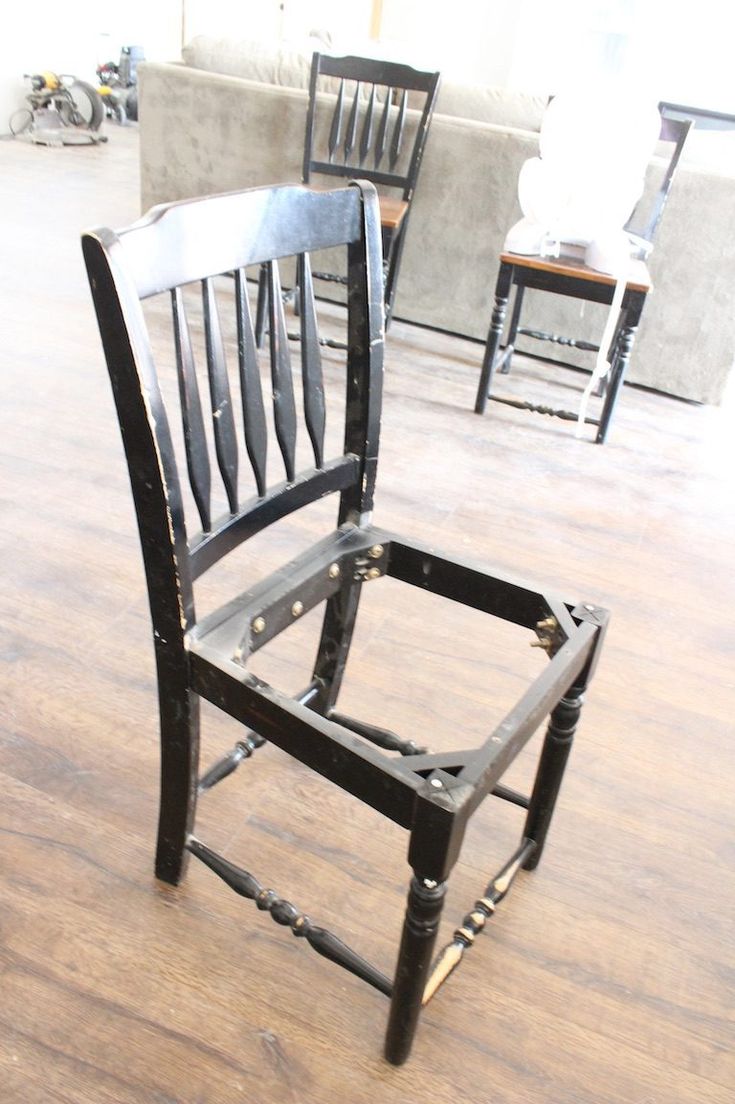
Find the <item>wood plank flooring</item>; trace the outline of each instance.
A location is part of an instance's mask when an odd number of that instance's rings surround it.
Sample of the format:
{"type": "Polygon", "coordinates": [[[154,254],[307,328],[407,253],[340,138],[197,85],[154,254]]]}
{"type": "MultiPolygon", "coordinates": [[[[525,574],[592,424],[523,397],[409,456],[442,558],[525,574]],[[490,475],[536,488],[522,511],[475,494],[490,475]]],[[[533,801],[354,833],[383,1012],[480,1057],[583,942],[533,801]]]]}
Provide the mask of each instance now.
{"type": "MultiPolygon", "coordinates": [[[[376,523],[613,610],[606,650],[585,709],[543,863],[523,878],[425,1015],[410,1064],[397,1071],[380,1058],[388,1002],[380,995],[321,959],[195,864],[178,890],[158,885],[152,875],[158,768],[154,669],[140,555],[120,440],[81,260],[79,232],[92,225],[124,225],[137,215],[137,134],[111,127],[107,146],[54,150],[0,141],[2,267],[0,679],[0,1101],[4,1104],[230,1104],[236,1102],[547,1104],[731,1104],[735,1089],[733,1053],[733,718],[735,714],[735,426],[732,409],[698,407],[626,386],[606,447],[575,439],[569,425],[492,404],[487,417],[472,414],[480,346],[395,323],[389,337],[376,523]]],[[[408,876],[405,834],[268,746],[202,802],[198,833],[390,972],[393,966],[408,876]]],[[[388,579],[367,589],[343,706],[438,749],[478,742],[541,661],[522,632],[491,632],[479,614],[451,610],[388,579]]],[[[519,811],[488,800],[476,818],[451,883],[441,934],[445,939],[518,838],[519,811]]],[[[554,406],[578,401],[582,377],[521,361],[504,389],[554,406]]],[[[308,616],[264,664],[264,674],[298,688],[315,628],[308,616]]],[[[205,708],[204,759],[210,762],[236,739],[233,724],[205,708]]],[[[323,515],[293,522],[262,555],[280,558],[291,543],[311,539],[323,515]]],[[[532,758],[525,754],[509,781],[525,785],[532,758]]]]}

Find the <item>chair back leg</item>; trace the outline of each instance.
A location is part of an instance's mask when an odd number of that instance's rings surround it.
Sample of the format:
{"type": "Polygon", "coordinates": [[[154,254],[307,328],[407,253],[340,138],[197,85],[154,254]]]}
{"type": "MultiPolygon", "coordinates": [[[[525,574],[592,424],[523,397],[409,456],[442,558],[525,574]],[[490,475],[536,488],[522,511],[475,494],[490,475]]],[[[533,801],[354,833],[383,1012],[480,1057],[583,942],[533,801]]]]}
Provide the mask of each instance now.
{"type": "Polygon", "coordinates": [[[159,664],[160,736],[161,742],[161,782],[158,832],[155,867],[156,877],[170,884],[177,885],[185,875],[188,859],[187,843],[194,824],[198,788],[200,711],[198,695],[191,691],[184,680],[162,670],[159,664]]]}

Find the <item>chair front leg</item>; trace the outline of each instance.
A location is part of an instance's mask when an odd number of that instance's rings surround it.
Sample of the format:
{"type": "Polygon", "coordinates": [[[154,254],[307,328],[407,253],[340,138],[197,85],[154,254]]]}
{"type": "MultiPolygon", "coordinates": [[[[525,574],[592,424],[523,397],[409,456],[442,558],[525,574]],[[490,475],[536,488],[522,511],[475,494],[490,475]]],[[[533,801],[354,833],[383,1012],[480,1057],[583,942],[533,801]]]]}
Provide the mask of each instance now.
{"type": "Polygon", "coordinates": [[[394,1065],[401,1065],[409,1056],[420,1016],[424,992],[429,973],[448,882],[436,882],[414,874],[410,886],[393,988],[385,1046],[385,1058],[394,1065]]]}
{"type": "Polygon", "coordinates": [[[630,295],[630,299],[621,316],[614,354],[611,365],[608,384],[595,443],[605,443],[612,418],[624,381],[645,300],[645,293],[637,292],[630,295]]]}
{"type": "Polygon", "coordinates": [[[492,380],[500,344],[512,281],[513,268],[502,261],[496,284],[494,305],[484,355],[474,411],[480,415],[484,412],[492,385],[492,380]]]}
{"type": "Polygon", "coordinates": [[[513,308],[509,327],[507,343],[499,370],[500,374],[509,374],[516,340],[521,318],[521,314],[525,289],[523,285],[519,284],[516,288],[513,308]]]}

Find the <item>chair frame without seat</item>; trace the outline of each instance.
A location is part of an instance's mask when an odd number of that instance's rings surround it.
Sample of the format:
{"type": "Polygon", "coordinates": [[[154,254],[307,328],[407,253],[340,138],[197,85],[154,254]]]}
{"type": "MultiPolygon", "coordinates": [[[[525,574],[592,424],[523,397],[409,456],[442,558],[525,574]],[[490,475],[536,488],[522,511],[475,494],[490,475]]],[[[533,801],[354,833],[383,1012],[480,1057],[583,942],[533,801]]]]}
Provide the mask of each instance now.
{"type": "MultiPolygon", "coordinates": [[[[611,306],[615,291],[616,277],[597,271],[575,258],[562,256],[557,259],[535,256],[525,256],[504,251],[501,255],[494,302],[475,403],[475,413],[484,414],[488,399],[521,409],[576,422],[578,416],[572,411],[492,394],[495,374],[509,374],[516,349],[518,335],[595,354],[599,352],[599,344],[522,326],[521,316],[526,288],[611,306]],[[505,346],[501,344],[510,294],[515,286],[515,296],[505,346]]],[[[653,286],[643,257],[649,250],[658,229],[692,120],[675,119],[662,114],[660,140],[674,143],[664,175],[636,236],[641,242],[639,255],[632,261],[612,343],[606,355],[611,367],[597,392],[604,397],[600,418],[586,417],[585,422],[597,427],[595,442],[601,444],[605,442],[625,377],[646,298],[653,286]]],[[[631,233],[642,217],[641,200],[625,228],[631,233]]],[[[536,359],[552,364],[566,365],[558,359],[536,355],[536,359]]]]}
{"type": "Polygon", "coordinates": [[[324,193],[292,185],[167,204],[121,233],[103,229],[84,234],[83,248],[129,467],[147,578],[159,686],[161,789],[156,874],[167,883],[178,884],[193,854],[236,891],[329,958],[391,998],[385,1054],[396,1065],[407,1058],[421,1010],[475,940],[521,868],[535,868],[542,851],[588,681],[594,669],[608,616],[590,603],[569,603],[373,526],[371,519],[378,452],[384,337],[379,208],[374,186],[363,181],[324,193]],[[409,832],[408,861],[413,871],[396,967],[389,977],[244,870],[210,848],[194,834],[197,799],[268,740],[409,832]],[[388,576],[529,630],[549,660],[480,748],[436,753],[373,723],[352,718],[336,709],[362,587],[388,576]],[[193,582],[241,543],[301,507],[332,493],[338,496],[336,527],[312,548],[212,613],[196,618],[193,582]],[[477,900],[432,969],[431,962],[446,886],[471,815],[490,793],[525,809],[525,823],[517,850],[477,900]],[[349,288],[344,450],[333,459],[324,458],[324,391],[309,254],[313,249],[347,247],[349,288]],[[184,491],[141,301],[158,294],[171,296],[186,465],[202,531],[188,535],[184,491]],[[323,603],[325,612],[312,676],[302,694],[288,695],[248,671],[248,657],[303,613],[323,603]],[[276,435],[286,480],[268,486],[265,459],[267,431],[245,269],[267,264],[270,292],[270,355],[276,435]],[[298,256],[304,417],[314,457],[313,466],[295,470],[296,410],[277,259],[298,256]],[[233,272],[238,358],[245,440],[258,493],[242,500],[238,480],[238,441],[214,277],[233,272]],[[201,282],[205,344],[216,458],[229,505],[221,516],[212,518],[209,453],[182,286],[201,282]],[[203,697],[246,726],[235,747],[202,775],[199,769],[199,699],[203,697]],[[502,774],[546,717],[549,721],[530,797],[504,786],[502,774]]]}

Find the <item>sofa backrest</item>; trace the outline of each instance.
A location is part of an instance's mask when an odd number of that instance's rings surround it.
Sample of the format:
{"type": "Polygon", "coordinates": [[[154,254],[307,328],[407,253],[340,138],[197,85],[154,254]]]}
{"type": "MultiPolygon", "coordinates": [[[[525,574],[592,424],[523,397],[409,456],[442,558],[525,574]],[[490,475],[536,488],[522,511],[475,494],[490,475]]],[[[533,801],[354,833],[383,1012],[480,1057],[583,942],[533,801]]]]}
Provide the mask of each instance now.
{"type": "Polygon", "coordinates": [[[316,38],[309,38],[297,44],[276,44],[260,41],[245,40],[199,35],[192,39],[182,50],[182,61],[192,68],[286,87],[308,89],[310,78],[312,54],[316,50],[324,51],[325,43],[316,38]]]}
{"type": "Polygon", "coordinates": [[[440,88],[435,113],[533,132],[539,132],[548,97],[500,87],[464,84],[444,79],[440,88]]]}
{"type": "MultiPolygon", "coordinates": [[[[183,62],[192,68],[284,87],[308,89],[313,51],[325,52],[325,44],[313,37],[296,43],[269,43],[261,41],[238,40],[200,35],[191,40],[182,51],[183,62]]],[[[539,131],[547,97],[491,86],[468,85],[443,80],[435,109],[436,113],[535,132],[539,131]]],[[[337,92],[339,82],[335,81],[332,91],[337,92]]],[[[363,56],[370,56],[369,44],[363,56]]]]}

